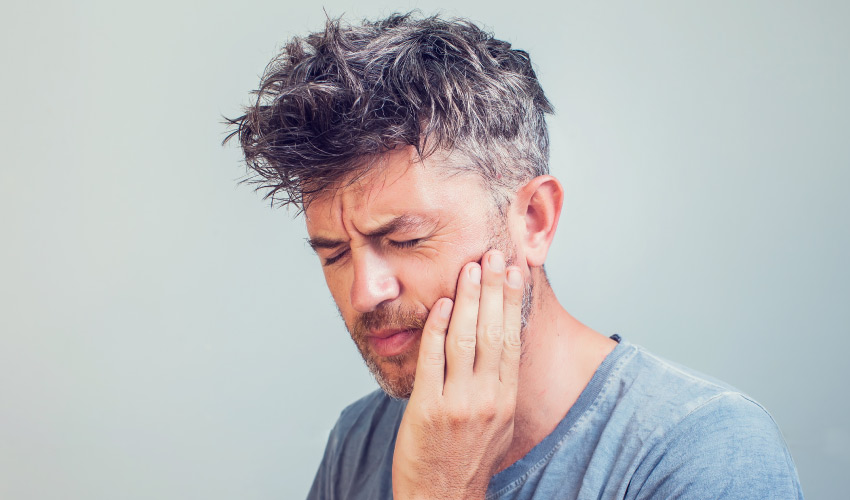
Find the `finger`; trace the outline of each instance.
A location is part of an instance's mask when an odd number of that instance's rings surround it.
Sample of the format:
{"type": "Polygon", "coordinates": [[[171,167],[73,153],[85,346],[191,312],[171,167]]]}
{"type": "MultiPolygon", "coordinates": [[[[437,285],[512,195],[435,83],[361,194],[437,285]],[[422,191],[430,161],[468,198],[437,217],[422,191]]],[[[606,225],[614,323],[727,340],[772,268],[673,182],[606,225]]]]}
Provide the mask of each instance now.
{"type": "Polygon", "coordinates": [[[522,346],[521,337],[521,325],[523,294],[524,289],[522,274],[518,267],[513,266],[507,269],[504,285],[504,312],[504,338],[499,375],[503,388],[506,392],[508,397],[515,398],[517,387],[522,346]]]}
{"type": "Polygon", "coordinates": [[[491,375],[494,382],[499,379],[501,353],[503,348],[503,289],[505,285],[505,261],[502,252],[494,250],[487,253],[482,260],[482,277],[477,326],[477,337],[474,370],[475,374],[491,375]]]}
{"type": "Polygon", "coordinates": [[[476,325],[478,312],[480,291],[481,267],[476,263],[471,263],[466,265],[460,273],[455,300],[446,340],[446,386],[453,384],[465,384],[471,380],[475,353],[476,335],[476,325]]]}
{"type": "Polygon", "coordinates": [[[447,329],[452,309],[452,299],[442,298],[435,303],[430,312],[423,329],[421,338],[418,358],[415,375],[414,393],[423,397],[438,396],[442,394],[444,382],[445,358],[445,342],[447,329]]]}

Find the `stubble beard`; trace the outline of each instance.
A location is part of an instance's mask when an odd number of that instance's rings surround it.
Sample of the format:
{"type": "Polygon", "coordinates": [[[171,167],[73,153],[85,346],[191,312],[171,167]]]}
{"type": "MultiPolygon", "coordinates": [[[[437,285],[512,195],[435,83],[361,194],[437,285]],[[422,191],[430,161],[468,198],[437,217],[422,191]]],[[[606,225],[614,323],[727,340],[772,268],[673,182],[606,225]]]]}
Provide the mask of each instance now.
{"type": "Polygon", "coordinates": [[[348,329],[367,367],[383,391],[392,398],[401,399],[409,398],[413,388],[416,362],[423,328],[429,311],[418,311],[407,306],[397,306],[381,305],[373,311],[360,315],[348,329]],[[368,334],[371,328],[383,329],[412,330],[416,332],[416,343],[405,352],[394,356],[379,356],[373,352],[368,339],[368,334]]]}
{"type": "MultiPolygon", "coordinates": [[[[425,324],[429,311],[422,311],[403,305],[379,305],[375,310],[358,316],[352,325],[345,324],[367,367],[383,391],[389,396],[396,399],[409,399],[414,386],[416,363],[418,356],[422,330],[425,324]],[[417,332],[415,344],[407,351],[398,355],[386,357],[379,356],[372,351],[368,338],[369,329],[386,329],[413,330],[417,332]]],[[[487,248],[498,249],[504,253],[507,265],[515,264],[516,252],[511,244],[505,224],[494,224],[490,224],[497,229],[488,237],[487,248]]],[[[520,334],[523,346],[525,346],[525,332],[532,312],[533,302],[533,284],[529,278],[524,285],[521,313],[521,329],[520,334]]]]}

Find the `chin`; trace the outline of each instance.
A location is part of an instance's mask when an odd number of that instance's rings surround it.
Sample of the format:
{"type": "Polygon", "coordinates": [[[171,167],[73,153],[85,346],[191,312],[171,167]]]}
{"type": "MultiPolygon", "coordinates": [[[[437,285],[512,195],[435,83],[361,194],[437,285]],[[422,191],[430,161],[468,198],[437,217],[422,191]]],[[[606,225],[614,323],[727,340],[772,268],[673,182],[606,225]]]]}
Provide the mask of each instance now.
{"type": "Polygon", "coordinates": [[[413,389],[417,359],[419,350],[419,339],[404,352],[393,356],[379,356],[372,349],[368,342],[361,335],[351,335],[367,367],[382,390],[389,396],[396,399],[409,399],[413,389]]]}
{"type": "Polygon", "coordinates": [[[413,389],[415,376],[416,362],[416,354],[414,351],[413,356],[408,353],[390,358],[383,358],[379,361],[374,358],[363,358],[367,366],[378,384],[387,395],[395,399],[409,399],[413,389]]]}

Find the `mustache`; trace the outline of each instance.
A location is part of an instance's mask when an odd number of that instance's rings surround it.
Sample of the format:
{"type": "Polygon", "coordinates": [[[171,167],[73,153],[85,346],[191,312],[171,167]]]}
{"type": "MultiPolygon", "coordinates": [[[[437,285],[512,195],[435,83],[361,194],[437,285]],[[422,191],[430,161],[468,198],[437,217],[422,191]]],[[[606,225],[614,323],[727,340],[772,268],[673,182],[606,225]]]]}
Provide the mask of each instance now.
{"type": "Polygon", "coordinates": [[[354,322],[352,330],[358,337],[362,338],[366,336],[370,330],[384,329],[423,330],[428,315],[428,311],[422,312],[411,307],[399,306],[395,307],[389,306],[380,306],[373,311],[361,314],[354,322]]]}

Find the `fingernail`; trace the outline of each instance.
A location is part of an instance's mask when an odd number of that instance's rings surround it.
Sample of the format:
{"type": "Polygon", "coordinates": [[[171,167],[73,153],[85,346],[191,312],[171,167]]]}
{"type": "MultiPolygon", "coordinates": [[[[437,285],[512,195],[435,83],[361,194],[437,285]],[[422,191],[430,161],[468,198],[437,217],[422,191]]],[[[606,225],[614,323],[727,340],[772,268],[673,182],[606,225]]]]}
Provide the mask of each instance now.
{"type": "Polygon", "coordinates": [[[480,283],[481,275],[481,268],[477,265],[473,265],[469,272],[470,279],[475,283],[480,283]]]}
{"type": "Polygon", "coordinates": [[[439,307],[439,313],[441,317],[445,319],[449,318],[451,313],[452,307],[452,301],[449,299],[444,299],[439,307]]]}
{"type": "Polygon", "coordinates": [[[500,273],[504,271],[505,262],[502,254],[498,252],[494,253],[491,253],[489,257],[489,263],[492,270],[500,273]]]}
{"type": "Polygon", "coordinates": [[[520,271],[516,269],[510,269],[507,273],[507,281],[509,286],[513,288],[519,288],[522,284],[522,277],[520,271]]]}

